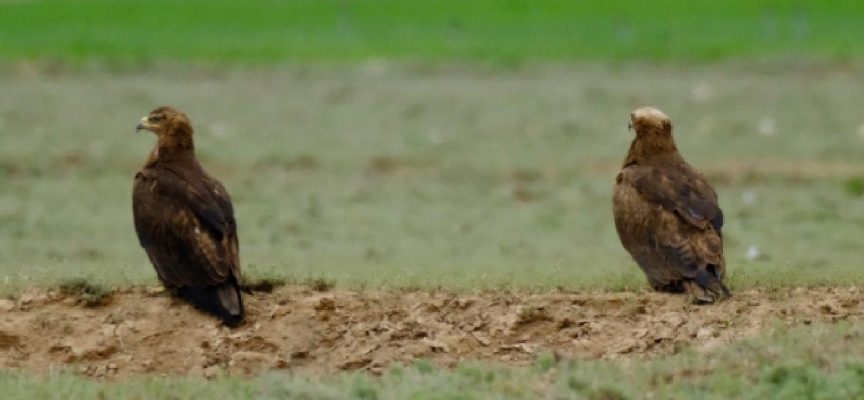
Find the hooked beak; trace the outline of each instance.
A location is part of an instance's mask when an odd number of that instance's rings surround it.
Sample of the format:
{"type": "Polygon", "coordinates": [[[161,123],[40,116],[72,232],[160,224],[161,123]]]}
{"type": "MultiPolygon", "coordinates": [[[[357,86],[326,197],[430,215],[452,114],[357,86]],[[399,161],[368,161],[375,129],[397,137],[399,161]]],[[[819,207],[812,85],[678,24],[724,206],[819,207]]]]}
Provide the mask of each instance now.
{"type": "Polygon", "coordinates": [[[147,124],[147,117],[143,117],[139,122],[136,127],[136,133],[143,129],[147,129],[148,125],[147,124]]]}
{"type": "MultiPolygon", "coordinates": [[[[628,122],[628,131],[631,131],[632,129],[632,122],[628,122]]],[[[139,126],[140,128],[140,125],[139,126]]]]}

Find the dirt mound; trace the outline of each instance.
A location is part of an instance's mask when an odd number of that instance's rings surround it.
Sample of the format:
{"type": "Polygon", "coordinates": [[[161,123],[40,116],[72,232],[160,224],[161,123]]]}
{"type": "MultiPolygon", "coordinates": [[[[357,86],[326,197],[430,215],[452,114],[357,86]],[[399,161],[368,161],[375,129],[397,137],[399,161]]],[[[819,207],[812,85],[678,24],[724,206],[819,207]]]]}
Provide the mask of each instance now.
{"type": "Polygon", "coordinates": [[[392,363],[405,363],[422,357],[442,366],[452,366],[461,360],[480,360],[518,364],[530,364],[537,354],[550,351],[565,357],[608,358],[670,354],[690,345],[702,350],[742,337],[752,336],[777,323],[789,325],[860,317],[864,312],[860,289],[799,289],[773,292],[755,291],[739,292],[730,300],[714,306],[692,306],[683,297],[652,293],[551,294],[339,291],[317,292],[305,287],[283,287],[273,292],[247,295],[248,319],[244,326],[231,330],[175,299],[140,288],[114,292],[104,305],[87,308],[77,298],[56,292],[27,293],[16,301],[0,300],[0,368],[45,372],[62,366],[91,377],[113,379],[142,374],[190,374],[208,377],[225,368],[229,373],[252,374],[271,369],[309,369],[315,372],[359,369],[377,372],[392,363]]]}

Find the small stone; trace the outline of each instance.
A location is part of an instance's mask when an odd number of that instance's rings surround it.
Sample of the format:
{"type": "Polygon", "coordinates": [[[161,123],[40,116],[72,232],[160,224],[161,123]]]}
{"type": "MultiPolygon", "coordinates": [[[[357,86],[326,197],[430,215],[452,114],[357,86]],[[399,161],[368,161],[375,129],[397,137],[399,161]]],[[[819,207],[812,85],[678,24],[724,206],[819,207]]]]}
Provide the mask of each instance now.
{"type": "Polygon", "coordinates": [[[631,339],[625,341],[618,345],[613,347],[611,350],[612,354],[626,354],[634,352],[638,347],[639,345],[637,341],[631,339]]]}
{"type": "Polygon", "coordinates": [[[122,338],[129,336],[133,332],[134,332],[132,327],[131,327],[126,324],[121,324],[115,328],[114,332],[113,332],[115,336],[122,338]]]}
{"type": "Polygon", "coordinates": [[[47,301],[48,297],[46,294],[26,293],[19,298],[18,305],[19,308],[24,308],[28,306],[38,306],[43,304],[47,301]]]}
{"type": "Polygon", "coordinates": [[[214,365],[203,369],[203,377],[207,379],[210,379],[216,376],[220,368],[216,365],[214,365]]]}
{"type": "Polygon", "coordinates": [[[72,307],[77,305],[79,301],[79,299],[73,296],[69,296],[69,297],[64,298],[60,303],[66,306],[72,307]]]}
{"type": "Polygon", "coordinates": [[[202,378],[206,377],[204,375],[204,369],[199,365],[197,365],[193,367],[188,371],[188,375],[192,377],[202,378]]]}
{"type": "Polygon", "coordinates": [[[328,298],[327,297],[319,299],[319,304],[314,307],[316,311],[331,311],[335,310],[336,307],[335,302],[332,298],[328,298]]]}
{"type": "Polygon", "coordinates": [[[440,352],[449,353],[450,351],[449,346],[445,343],[443,341],[425,338],[422,341],[434,352],[440,352]]]}
{"type": "Polygon", "coordinates": [[[247,373],[262,372],[273,367],[275,363],[274,357],[268,354],[248,351],[238,351],[232,355],[228,364],[232,370],[237,369],[247,373]]]}
{"type": "Polygon", "coordinates": [[[16,309],[16,305],[13,301],[6,299],[0,299],[0,311],[7,312],[12,311],[12,310],[16,309]]]}
{"type": "Polygon", "coordinates": [[[461,298],[456,300],[456,303],[458,307],[463,309],[467,308],[475,303],[476,300],[473,298],[461,298]]]}
{"type": "Polygon", "coordinates": [[[491,341],[487,338],[479,334],[475,333],[474,332],[473,336],[481,345],[485,346],[489,346],[490,342],[491,341]]]}
{"type": "Polygon", "coordinates": [[[713,331],[709,328],[700,328],[697,333],[696,336],[697,339],[702,340],[707,339],[713,336],[713,331]]]}
{"type": "Polygon", "coordinates": [[[111,337],[115,336],[116,326],[112,325],[105,325],[101,328],[101,332],[103,336],[107,337],[111,337]]]}

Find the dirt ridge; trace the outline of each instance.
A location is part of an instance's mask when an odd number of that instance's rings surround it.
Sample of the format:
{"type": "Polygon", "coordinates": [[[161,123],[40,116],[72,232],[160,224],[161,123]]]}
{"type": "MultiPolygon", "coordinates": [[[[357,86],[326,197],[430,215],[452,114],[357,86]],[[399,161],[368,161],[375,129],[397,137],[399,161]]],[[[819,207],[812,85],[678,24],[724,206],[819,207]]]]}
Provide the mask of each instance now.
{"type": "Polygon", "coordinates": [[[860,318],[864,313],[860,288],[827,288],[737,292],[732,299],[713,306],[693,306],[680,296],[655,293],[548,293],[544,294],[492,292],[460,293],[411,291],[316,291],[304,286],[286,286],[269,293],[247,294],[248,318],[244,325],[232,330],[175,299],[146,288],[131,288],[114,291],[101,306],[87,307],[76,297],[53,291],[27,292],[15,300],[0,300],[0,368],[44,373],[61,367],[92,378],[115,379],[148,374],[177,374],[210,377],[223,370],[231,374],[254,374],[273,369],[307,370],[318,373],[342,370],[364,370],[377,373],[393,363],[408,363],[422,357],[441,367],[454,367],[460,360],[478,360],[519,365],[531,364],[538,354],[553,352],[561,356],[587,359],[655,356],[674,353],[686,347],[704,350],[755,335],[780,323],[786,326],[860,318]]]}

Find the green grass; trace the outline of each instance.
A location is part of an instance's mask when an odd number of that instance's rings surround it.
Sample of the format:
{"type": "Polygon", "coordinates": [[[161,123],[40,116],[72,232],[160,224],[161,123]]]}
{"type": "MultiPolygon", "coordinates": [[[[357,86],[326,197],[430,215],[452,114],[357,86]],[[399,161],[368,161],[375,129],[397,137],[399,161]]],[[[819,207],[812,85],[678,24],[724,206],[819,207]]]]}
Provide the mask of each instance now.
{"type": "Polygon", "coordinates": [[[677,355],[650,360],[633,360],[626,364],[616,361],[555,360],[551,355],[540,355],[532,367],[518,369],[488,364],[462,363],[453,370],[439,370],[421,359],[409,366],[392,366],[379,377],[358,373],[315,375],[275,372],[252,379],[222,376],[210,381],[181,377],[136,378],[113,383],[86,380],[59,370],[45,377],[0,371],[0,387],[5,399],[55,399],[62,392],[62,398],[71,400],[101,398],[128,400],[135,399],[365,399],[529,399],[544,398],[567,399],[759,399],[828,399],[864,397],[864,340],[864,324],[819,325],[787,331],[782,329],[760,338],[736,343],[704,353],[686,350],[677,355]]]}
{"type": "Polygon", "coordinates": [[[293,62],[333,62],[385,59],[432,61],[476,60],[508,63],[557,60],[636,60],[708,61],[735,58],[785,58],[841,61],[860,60],[864,54],[861,20],[864,16],[864,3],[854,0],[816,1],[718,1],[636,0],[588,1],[475,0],[470,2],[451,0],[381,0],[215,1],[131,1],[87,0],[79,1],[16,1],[0,3],[0,60],[42,59],[72,62],[103,62],[128,66],[167,61],[250,63],[293,62]]]}
{"type": "MultiPolygon", "coordinates": [[[[646,288],[645,280],[618,242],[611,219],[610,188],[631,136],[625,127],[631,109],[654,104],[672,116],[684,156],[714,179],[727,217],[725,236],[731,288],[864,284],[860,260],[864,183],[864,122],[859,74],[843,64],[864,60],[864,3],[857,1],[525,1],[200,1],[14,1],[0,3],[0,218],[0,296],[32,287],[57,287],[94,304],[115,285],[156,284],[155,274],[135,237],[131,219],[131,183],[153,143],[152,134],[132,134],[136,121],[157,105],[173,105],[187,112],[195,124],[201,161],[232,193],[238,218],[244,275],[261,290],[283,281],[306,283],[321,291],[334,286],[466,289],[483,288],[610,290],[646,288]],[[758,67],[704,62],[727,60],[781,60],[758,67]],[[631,61],[664,61],[649,67],[631,61]]],[[[322,375],[274,373],[252,379],[224,376],[208,382],[184,377],[137,378],[115,383],[88,381],[61,370],[45,377],[0,371],[0,392],[7,398],[278,398],[435,399],[550,398],[624,399],[637,398],[864,398],[861,324],[786,330],[703,354],[688,351],[669,358],[623,363],[603,361],[557,361],[545,354],[529,369],[465,363],[453,370],[438,370],[422,360],[411,366],[393,366],[380,377],[357,374],[322,375]]]]}
{"type": "Polygon", "coordinates": [[[685,157],[713,178],[728,220],[724,232],[732,288],[864,284],[859,240],[864,221],[860,194],[848,183],[864,174],[861,104],[858,76],[839,69],[770,70],[728,66],[682,67],[542,67],[505,71],[475,67],[420,69],[385,65],[374,67],[291,68],[187,71],[164,69],[146,73],[100,74],[0,75],[6,101],[0,103],[0,292],[12,293],[25,287],[54,285],[73,278],[95,277],[100,285],[156,284],[155,274],[133,232],[131,213],[131,182],[155,141],[151,133],[134,134],[135,122],[157,105],[170,104],[187,112],[196,128],[198,153],[205,167],[223,181],[233,196],[238,222],[244,272],[258,278],[274,277],[296,282],[320,280],[343,286],[546,289],[558,286],[576,290],[646,288],[644,277],[620,246],[611,219],[611,184],[633,134],[625,129],[630,110],[648,103],[665,110],[674,121],[678,143],[685,157]],[[758,257],[746,257],[751,246],[759,251],[758,257]]]}
{"type": "Polygon", "coordinates": [[[89,307],[94,307],[103,304],[105,298],[110,294],[110,290],[98,284],[92,282],[92,279],[83,278],[75,278],[60,282],[57,288],[63,293],[79,298],[82,305],[89,307]]]}

